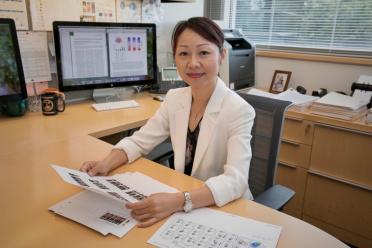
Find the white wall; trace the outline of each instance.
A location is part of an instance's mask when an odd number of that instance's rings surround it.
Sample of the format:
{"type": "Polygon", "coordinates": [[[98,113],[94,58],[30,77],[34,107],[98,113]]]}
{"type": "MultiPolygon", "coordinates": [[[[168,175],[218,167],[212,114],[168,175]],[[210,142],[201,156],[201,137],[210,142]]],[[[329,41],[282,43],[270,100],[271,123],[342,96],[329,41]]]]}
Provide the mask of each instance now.
{"type": "Polygon", "coordinates": [[[300,85],[304,86],[307,90],[307,94],[311,94],[313,90],[320,88],[327,88],[328,90],[339,91],[343,91],[350,94],[351,83],[357,81],[359,75],[372,75],[372,66],[364,66],[345,64],[322,62],[305,61],[299,60],[262,57],[256,57],[256,85],[260,88],[269,88],[272,80],[273,74],[275,70],[287,70],[293,72],[290,81],[289,86],[294,88],[300,85]]]}
{"type": "Polygon", "coordinates": [[[195,2],[187,3],[161,3],[165,11],[164,18],[163,22],[157,26],[157,31],[158,35],[157,44],[157,57],[159,67],[170,66],[172,65],[172,59],[171,38],[172,32],[175,25],[178,21],[187,19],[191,17],[204,15],[204,0],[195,0],[195,2]]]}

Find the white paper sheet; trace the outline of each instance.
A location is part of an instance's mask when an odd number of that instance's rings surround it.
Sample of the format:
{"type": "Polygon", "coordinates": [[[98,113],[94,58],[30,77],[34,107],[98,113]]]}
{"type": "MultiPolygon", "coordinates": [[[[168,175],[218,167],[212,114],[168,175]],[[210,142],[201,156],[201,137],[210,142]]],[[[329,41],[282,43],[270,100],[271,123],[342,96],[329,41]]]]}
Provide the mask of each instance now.
{"type": "Polygon", "coordinates": [[[172,193],[177,191],[177,190],[162,183],[143,174],[138,172],[134,173],[123,173],[123,174],[106,177],[90,177],[87,173],[62,167],[57,165],[51,165],[61,177],[66,182],[83,188],[106,196],[122,202],[136,202],[145,198],[153,193],[164,192],[172,193]]]}
{"type": "Polygon", "coordinates": [[[125,205],[115,200],[110,199],[102,195],[89,191],[83,191],[56,204],[49,208],[51,211],[94,229],[104,235],[110,233],[120,238],[122,237],[136,225],[137,221],[131,217],[130,210],[125,207],[125,205]]]}
{"type": "Polygon", "coordinates": [[[81,8],[80,19],[81,21],[92,22],[115,22],[116,20],[115,0],[81,0],[81,8]]]}
{"type": "Polygon", "coordinates": [[[26,83],[39,82],[51,81],[51,74],[48,53],[47,40],[47,36],[46,32],[28,32],[17,32],[23,67],[25,79],[26,83]]]}
{"type": "Polygon", "coordinates": [[[86,173],[80,171],[62,167],[57,165],[51,165],[65,182],[87,189],[50,207],[49,210],[85,225],[105,235],[111,233],[119,237],[123,237],[137,222],[130,217],[130,211],[125,206],[124,202],[135,202],[154,193],[163,192],[173,193],[178,191],[171,187],[141,173],[137,172],[131,172],[119,174],[113,176],[91,177],[86,173]]]}
{"type": "Polygon", "coordinates": [[[275,99],[283,100],[292,102],[295,105],[307,105],[320,98],[308,95],[301,94],[294,89],[291,88],[279,94],[275,94],[252,88],[248,93],[249,94],[261,96],[270,98],[275,99]]]}
{"type": "Polygon", "coordinates": [[[282,227],[262,222],[215,210],[206,208],[201,208],[188,213],[177,213],[172,215],[147,242],[151,244],[163,248],[208,247],[214,248],[219,247],[228,247],[241,248],[245,247],[270,248],[276,247],[282,227]]]}
{"type": "Polygon", "coordinates": [[[65,0],[61,1],[51,0],[30,0],[30,8],[33,30],[36,31],[52,31],[53,27],[52,26],[53,21],[79,21],[80,13],[81,13],[80,2],[76,0],[65,0]]]}
{"type": "Polygon", "coordinates": [[[26,5],[26,1],[24,0],[13,1],[5,0],[0,0],[0,18],[10,18],[14,20],[16,25],[16,29],[19,30],[28,30],[29,28],[27,14],[26,5]]]}
{"type": "Polygon", "coordinates": [[[141,15],[142,1],[140,0],[116,0],[116,21],[119,22],[141,22],[141,15]]]}

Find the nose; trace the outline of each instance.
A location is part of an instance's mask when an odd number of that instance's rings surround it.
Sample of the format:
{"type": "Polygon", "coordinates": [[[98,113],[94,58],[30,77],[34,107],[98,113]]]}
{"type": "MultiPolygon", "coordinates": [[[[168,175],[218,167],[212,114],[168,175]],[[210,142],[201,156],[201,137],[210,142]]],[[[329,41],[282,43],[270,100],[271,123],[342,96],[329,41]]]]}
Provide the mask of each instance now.
{"type": "Polygon", "coordinates": [[[192,55],[191,57],[190,55],[190,59],[188,63],[188,67],[193,68],[199,67],[200,66],[200,62],[197,56],[196,55],[192,55]]]}

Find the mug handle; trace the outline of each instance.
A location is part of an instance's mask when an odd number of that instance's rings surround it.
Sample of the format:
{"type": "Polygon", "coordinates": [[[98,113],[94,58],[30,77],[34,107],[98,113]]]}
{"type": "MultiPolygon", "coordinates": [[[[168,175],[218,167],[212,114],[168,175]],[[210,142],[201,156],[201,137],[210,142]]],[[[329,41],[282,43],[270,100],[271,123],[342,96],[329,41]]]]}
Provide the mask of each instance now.
{"type": "Polygon", "coordinates": [[[57,97],[57,111],[59,112],[63,112],[65,109],[65,102],[63,96],[59,95],[57,97]]]}

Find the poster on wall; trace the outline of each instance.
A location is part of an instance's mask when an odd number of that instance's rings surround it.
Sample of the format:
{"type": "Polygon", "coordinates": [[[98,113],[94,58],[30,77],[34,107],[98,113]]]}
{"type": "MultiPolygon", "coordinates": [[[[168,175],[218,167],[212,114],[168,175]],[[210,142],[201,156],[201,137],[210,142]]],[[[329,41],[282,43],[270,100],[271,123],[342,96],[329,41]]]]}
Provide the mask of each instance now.
{"type": "Polygon", "coordinates": [[[23,67],[25,78],[26,83],[38,82],[51,81],[51,74],[48,53],[47,40],[47,36],[46,32],[37,32],[23,31],[21,32],[17,32],[23,67]]]}
{"type": "Polygon", "coordinates": [[[80,21],[89,22],[115,22],[116,20],[115,1],[113,0],[81,0],[81,6],[80,21]]]}
{"type": "Polygon", "coordinates": [[[8,0],[0,0],[0,18],[9,18],[14,20],[16,25],[16,29],[19,30],[28,30],[29,28],[27,15],[26,4],[25,0],[10,1],[8,0]]]}
{"type": "Polygon", "coordinates": [[[158,24],[162,22],[164,17],[164,9],[162,5],[160,0],[143,0],[142,7],[142,22],[147,23],[154,23],[158,24]]]}
{"type": "Polygon", "coordinates": [[[133,22],[138,23],[136,22],[141,22],[141,11],[142,5],[141,0],[116,0],[116,12],[117,22],[133,22]]]}
{"type": "Polygon", "coordinates": [[[32,26],[34,31],[52,31],[53,27],[52,26],[53,21],[79,21],[80,12],[79,3],[77,0],[66,0],[62,1],[48,0],[30,0],[30,9],[32,22],[32,26]]]}

